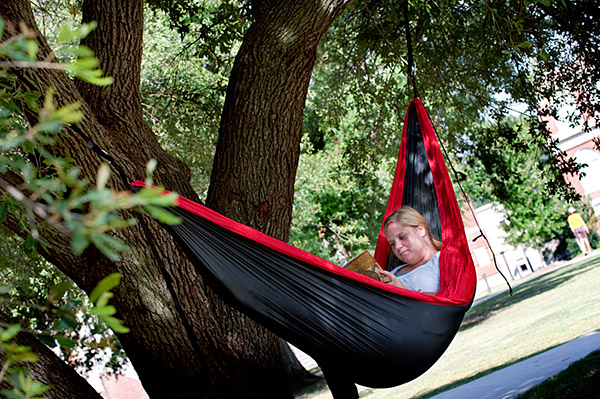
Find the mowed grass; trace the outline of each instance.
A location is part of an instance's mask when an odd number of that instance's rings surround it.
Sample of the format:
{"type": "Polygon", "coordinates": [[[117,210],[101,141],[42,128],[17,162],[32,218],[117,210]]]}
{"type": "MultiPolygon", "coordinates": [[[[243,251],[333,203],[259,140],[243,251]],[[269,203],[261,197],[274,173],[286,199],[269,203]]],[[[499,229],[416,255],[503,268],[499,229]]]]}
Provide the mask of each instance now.
{"type": "MultiPolygon", "coordinates": [[[[467,314],[459,332],[442,358],[425,374],[413,381],[399,387],[384,389],[371,389],[360,387],[361,396],[371,399],[426,398],[484,375],[569,341],[600,328],[600,254],[579,258],[574,262],[524,282],[515,288],[513,297],[504,292],[472,308],[467,314]]],[[[319,399],[332,398],[327,388],[310,394],[300,395],[298,399],[319,399]]]]}

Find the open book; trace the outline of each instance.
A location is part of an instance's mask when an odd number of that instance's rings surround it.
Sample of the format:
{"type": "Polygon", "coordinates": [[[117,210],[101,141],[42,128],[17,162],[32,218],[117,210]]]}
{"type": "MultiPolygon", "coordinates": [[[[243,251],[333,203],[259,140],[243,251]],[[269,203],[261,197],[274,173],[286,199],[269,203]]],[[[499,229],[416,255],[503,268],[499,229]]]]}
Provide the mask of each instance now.
{"type": "Polygon", "coordinates": [[[386,278],[378,272],[382,270],[368,250],[366,250],[360,254],[345,265],[344,264],[344,268],[367,276],[375,279],[379,281],[385,280],[386,278]]]}

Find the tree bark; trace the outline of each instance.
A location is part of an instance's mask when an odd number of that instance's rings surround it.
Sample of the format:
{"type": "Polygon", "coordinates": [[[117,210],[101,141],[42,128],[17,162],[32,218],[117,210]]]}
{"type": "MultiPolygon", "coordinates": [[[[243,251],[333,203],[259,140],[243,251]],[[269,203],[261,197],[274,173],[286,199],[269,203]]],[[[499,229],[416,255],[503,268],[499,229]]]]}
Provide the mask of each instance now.
{"type": "MultiPolygon", "coordinates": [[[[117,234],[133,248],[118,262],[111,262],[92,247],[76,258],[70,251],[69,237],[55,231],[43,235],[50,244],[39,252],[64,272],[89,294],[100,279],[117,271],[124,276],[113,298],[118,315],[132,331],[118,336],[151,398],[176,397],[232,398],[293,397],[285,378],[281,349],[277,337],[223,302],[210,289],[166,230],[145,216],[136,215],[141,223],[117,234]]],[[[294,182],[299,153],[303,109],[318,42],[330,23],[350,1],[333,0],[317,2],[305,0],[296,2],[277,2],[257,1],[252,4],[257,19],[248,32],[234,66],[223,113],[214,171],[207,203],[219,212],[281,239],[288,239],[294,182]]],[[[27,88],[44,92],[51,86],[56,88],[55,100],[59,106],[79,101],[86,118],[78,126],[93,143],[112,155],[114,176],[109,184],[122,189],[124,183],[117,176],[133,179],[143,177],[147,160],[156,158],[159,166],[153,177],[155,182],[192,199],[197,198],[189,183],[189,172],[183,163],[170,157],[159,145],[150,128],[143,123],[139,91],[142,33],[142,1],[97,0],[83,2],[83,20],[98,20],[98,29],[84,41],[97,53],[106,74],[115,78],[115,83],[106,88],[73,81],[60,71],[22,69],[12,71],[27,88]]],[[[84,176],[94,180],[99,163],[103,162],[76,129],[68,127],[55,154],[74,158],[84,176]]],[[[28,27],[36,27],[28,0],[4,0],[0,5],[0,14],[16,28],[22,20],[28,27]]],[[[52,51],[40,34],[40,57],[52,58],[52,51]]],[[[15,233],[21,233],[17,220],[9,217],[8,225],[15,233]]]]}
{"type": "Polygon", "coordinates": [[[206,202],[208,206],[236,220],[253,227],[281,240],[287,240],[291,223],[295,177],[298,163],[302,130],[303,112],[311,75],[316,59],[318,42],[333,20],[352,1],[348,0],[333,0],[323,1],[303,0],[290,2],[253,1],[252,5],[256,20],[248,30],[234,64],[230,78],[219,131],[219,135],[209,189],[206,202]]]}

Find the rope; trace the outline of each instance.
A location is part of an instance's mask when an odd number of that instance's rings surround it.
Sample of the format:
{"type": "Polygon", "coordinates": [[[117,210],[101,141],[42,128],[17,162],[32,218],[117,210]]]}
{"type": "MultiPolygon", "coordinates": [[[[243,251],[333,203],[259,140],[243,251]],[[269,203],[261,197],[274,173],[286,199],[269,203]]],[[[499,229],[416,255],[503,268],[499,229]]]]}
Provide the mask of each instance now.
{"type": "MultiPolygon", "coordinates": [[[[453,173],[457,184],[465,200],[468,205],[476,224],[480,234],[472,240],[474,242],[480,238],[484,238],[492,254],[495,268],[505,281],[509,288],[510,295],[513,296],[513,290],[509,282],[498,266],[495,253],[492,249],[489,241],[485,234],[483,233],[471,204],[460,182],[458,174],[451,161],[440,137],[434,127],[434,132],[443,151],[446,161],[453,173]]],[[[413,67],[414,62],[409,22],[409,1],[406,0],[404,9],[405,29],[406,36],[408,57],[407,74],[413,85],[414,98],[418,98],[416,79],[413,67]]]]}
{"type": "Polygon", "coordinates": [[[396,50],[396,46],[386,36],[377,23],[375,18],[371,12],[366,1],[367,0],[363,0],[364,7],[367,12],[370,19],[379,32],[382,38],[391,48],[393,53],[395,53],[399,58],[407,63],[407,82],[412,82],[414,98],[418,98],[418,94],[416,86],[416,78],[413,69],[414,61],[410,34],[408,12],[408,0],[406,0],[404,11],[405,31],[407,41],[408,57],[406,61],[396,50]]]}
{"type": "Polygon", "coordinates": [[[129,189],[130,185],[133,180],[127,178],[127,176],[125,172],[105,150],[95,144],[95,143],[90,137],[85,134],[79,126],[75,125],[70,125],[71,128],[85,141],[89,148],[101,157],[105,159],[109,165],[116,169],[123,184],[126,189],[129,189]]]}

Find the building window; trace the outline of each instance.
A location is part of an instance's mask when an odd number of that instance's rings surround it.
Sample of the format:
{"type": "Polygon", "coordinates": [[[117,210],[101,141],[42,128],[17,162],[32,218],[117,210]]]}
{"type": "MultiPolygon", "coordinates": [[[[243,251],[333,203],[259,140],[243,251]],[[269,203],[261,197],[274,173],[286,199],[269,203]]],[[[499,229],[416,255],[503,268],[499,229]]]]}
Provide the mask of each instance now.
{"type": "Polygon", "coordinates": [[[591,148],[586,148],[577,152],[575,156],[577,163],[586,164],[588,165],[580,170],[586,174],[581,180],[582,185],[584,190],[584,194],[591,194],[596,191],[600,190],[600,180],[598,177],[600,174],[600,154],[591,148]]]}

